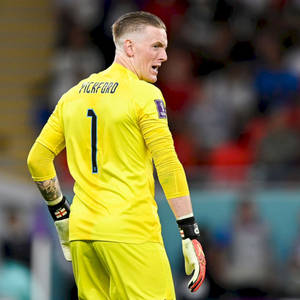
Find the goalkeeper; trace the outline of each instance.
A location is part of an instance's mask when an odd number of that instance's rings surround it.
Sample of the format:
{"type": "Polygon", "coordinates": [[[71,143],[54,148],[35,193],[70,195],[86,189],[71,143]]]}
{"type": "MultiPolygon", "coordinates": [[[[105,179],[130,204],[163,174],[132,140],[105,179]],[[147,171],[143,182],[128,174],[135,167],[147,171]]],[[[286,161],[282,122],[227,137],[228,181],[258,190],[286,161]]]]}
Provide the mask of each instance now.
{"type": "Polygon", "coordinates": [[[72,262],[79,299],[149,299],[175,299],[175,295],[171,271],[162,240],[160,224],[154,195],[153,160],[157,169],[158,177],[178,224],[181,235],[186,274],[192,275],[189,285],[191,292],[196,291],[203,282],[205,275],[205,259],[199,239],[199,230],[194,219],[185,172],[177,157],[168,125],[164,99],[159,89],[152,84],[156,82],[159,67],[166,59],[167,37],[165,24],[157,17],[149,13],[139,11],[123,15],[112,25],[113,35],[116,48],[115,59],[112,65],[107,69],[83,80],[64,94],[32,147],[28,157],[28,166],[31,174],[47,204],[57,230],[65,258],[72,262]],[[74,179],[74,197],[70,208],[67,200],[62,194],[53,164],[54,158],[66,147],[68,165],[70,172],[74,179]]]}

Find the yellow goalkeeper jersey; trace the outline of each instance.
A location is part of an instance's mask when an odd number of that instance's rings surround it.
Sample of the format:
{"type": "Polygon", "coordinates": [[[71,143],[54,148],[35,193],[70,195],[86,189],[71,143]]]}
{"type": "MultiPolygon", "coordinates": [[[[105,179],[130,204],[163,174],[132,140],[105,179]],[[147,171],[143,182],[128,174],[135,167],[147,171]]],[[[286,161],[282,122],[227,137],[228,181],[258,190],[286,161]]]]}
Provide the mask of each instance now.
{"type": "MultiPolygon", "coordinates": [[[[75,195],[71,206],[70,223],[70,240],[102,240],[139,243],[147,241],[162,242],[160,225],[156,203],[154,199],[154,184],[152,158],[157,161],[156,165],[161,182],[167,197],[177,197],[189,194],[183,169],[176,156],[171,135],[168,128],[165,102],[159,89],[153,85],[139,79],[133,72],[114,62],[112,66],[102,72],[92,75],[75,86],[63,95],[38,138],[37,142],[48,148],[56,155],[66,146],[68,166],[75,182],[74,187],[75,195]]],[[[42,179],[32,176],[36,181],[42,179]]]]}

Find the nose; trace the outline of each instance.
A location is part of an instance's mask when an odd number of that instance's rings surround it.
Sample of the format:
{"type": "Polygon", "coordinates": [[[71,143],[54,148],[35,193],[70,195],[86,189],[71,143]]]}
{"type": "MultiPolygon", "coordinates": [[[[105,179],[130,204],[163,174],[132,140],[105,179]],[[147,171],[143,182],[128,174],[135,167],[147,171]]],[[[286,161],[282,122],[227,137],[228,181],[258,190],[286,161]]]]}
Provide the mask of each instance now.
{"type": "Polygon", "coordinates": [[[166,61],[168,57],[167,56],[166,50],[164,49],[162,49],[161,54],[160,60],[163,62],[165,62],[166,61]]]}

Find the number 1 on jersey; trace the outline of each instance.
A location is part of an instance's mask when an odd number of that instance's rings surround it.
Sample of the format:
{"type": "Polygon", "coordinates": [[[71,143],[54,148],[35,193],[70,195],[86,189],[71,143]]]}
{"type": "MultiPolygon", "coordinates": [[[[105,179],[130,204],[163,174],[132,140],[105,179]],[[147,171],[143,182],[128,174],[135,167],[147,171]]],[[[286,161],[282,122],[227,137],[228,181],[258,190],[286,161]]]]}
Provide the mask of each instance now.
{"type": "Polygon", "coordinates": [[[97,158],[97,116],[94,111],[93,109],[88,109],[87,113],[87,117],[91,117],[91,149],[92,167],[92,173],[98,173],[97,158]]]}

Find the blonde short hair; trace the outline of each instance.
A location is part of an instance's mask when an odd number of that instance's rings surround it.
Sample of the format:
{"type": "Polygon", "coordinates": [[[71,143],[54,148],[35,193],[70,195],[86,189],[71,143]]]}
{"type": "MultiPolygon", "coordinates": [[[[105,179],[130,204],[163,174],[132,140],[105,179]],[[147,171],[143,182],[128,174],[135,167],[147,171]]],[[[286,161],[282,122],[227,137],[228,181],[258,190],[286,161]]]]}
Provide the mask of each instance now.
{"type": "Polygon", "coordinates": [[[155,15],[148,12],[140,11],[136,11],[134,12],[126,13],[117,19],[112,26],[112,33],[114,42],[117,48],[120,44],[120,40],[124,34],[137,32],[142,30],[148,25],[152,26],[166,30],[166,27],[164,23],[160,18],[155,15]]]}

